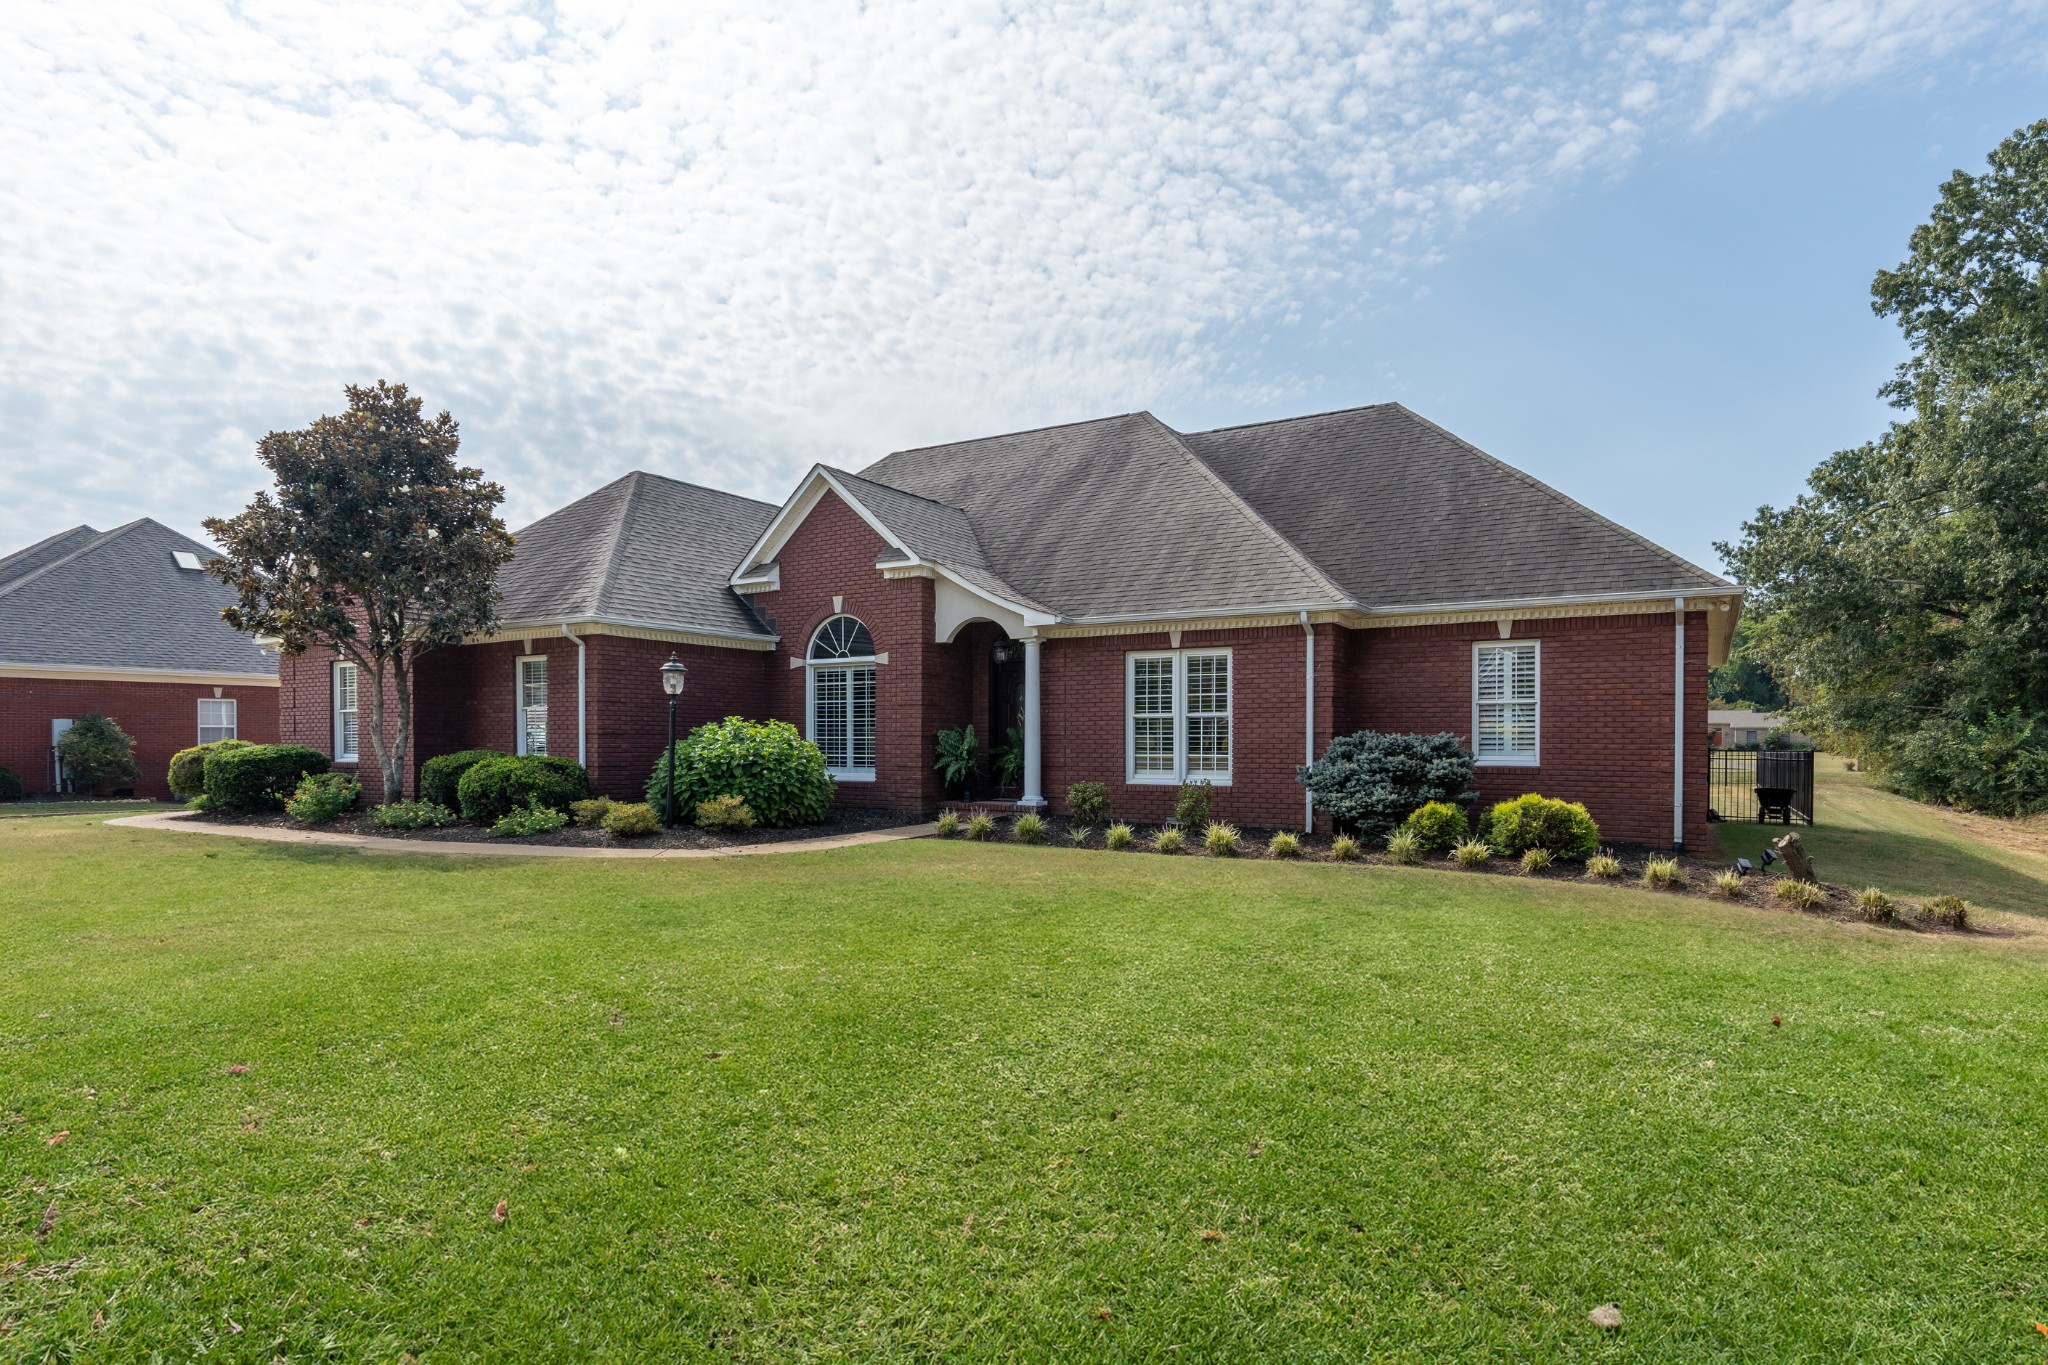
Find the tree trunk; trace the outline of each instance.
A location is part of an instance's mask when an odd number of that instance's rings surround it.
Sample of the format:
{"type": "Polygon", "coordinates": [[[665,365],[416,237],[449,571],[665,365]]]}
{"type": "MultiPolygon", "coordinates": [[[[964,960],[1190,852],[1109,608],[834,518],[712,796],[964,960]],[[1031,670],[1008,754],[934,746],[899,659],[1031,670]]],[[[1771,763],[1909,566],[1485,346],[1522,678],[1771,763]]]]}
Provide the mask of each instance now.
{"type": "Polygon", "coordinates": [[[1789,833],[1772,843],[1772,847],[1784,862],[1788,873],[1796,880],[1807,882],[1817,882],[1813,866],[1804,849],[1800,834],[1789,833]]]}
{"type": "Polygon", "coordinates": [[[408,669],[403,659],[376,660],[362,665],[370,671],[372,678],[372,746],[377,759],[383,788],[382,803],[404,800],[404,762],[410,725],[410,706],[408,669]],[[391,669],[392,682],[397,695],[398,715],[394,741],[388,746],[385,739],[385,721],[387,702],[384,671],[387,666],[391,669]]]}

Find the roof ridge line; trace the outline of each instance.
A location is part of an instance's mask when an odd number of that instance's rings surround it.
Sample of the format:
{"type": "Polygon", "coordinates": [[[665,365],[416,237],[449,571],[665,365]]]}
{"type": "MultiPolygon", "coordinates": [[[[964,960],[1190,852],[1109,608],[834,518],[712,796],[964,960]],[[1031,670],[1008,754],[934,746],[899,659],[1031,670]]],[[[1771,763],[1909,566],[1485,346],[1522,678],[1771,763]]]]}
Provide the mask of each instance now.
{"type": "Polygon", "coordinates": [[[643,471],[632,470],[618,481],[628,484],[623,502],[611,528],[611,542],[605,553],[604,563],[589,610],[593,612],[600,610],[608,595],[626,537],[626,528],[631,521],[635,503],[640,493],[640,481],[643,471]]]}
{"type": "Polygon", "coordinates": [[[58,568],[72,563],[82,556],[108,543],[151,519],[144,516],[103,532],[99,532],[76,549],[0,587],[0,597],[4,597],[37,580],[58,568]]]}
{"type": "Polygon", "coordinates": [[[954,446],[967,445],[1031,435],[1074,427],[1088,426],[1135,416],[1148,417],[1158,421],[1148,410],[1139,409],[1093,418],[1043,424],[1039,426],[977,437],[969,437],[892,450],[873,463],[877,465],[896,455],[944,449],[954,446]]]}
{"type": "Polygon", "coordinates": [[[1737,586],[1721,575],[1714,573],[1598,512],[1523,470],[1500,459],[1399,403],[1386,404],[1398,409],[1415,421],[1445,437],[1471,454],[1508,473],[1539,492],[1599,522],[1672,563],[1705,575],[1728,587],[1737,586]]]}
{"type": "Polygon", "coordinates": [[[645,469],[634,469],[621,478],[641,477],[655,479],[694,490],[770,508],[774,508],[780,505],[742,494],[645,469]]]}
{"type": "Polygon", "coordinates": [[[1399,408],[1403,406],[1396,400],[1388,400],[1382,402],[1356,405],[1314,413],[1242,423],[1232,424],[1190,433],[1192,435],[1212,435],[1264,426],[1281,425],[1339,416],[1385,408],[1399,408]]]}
{"type": "Polygon", "coordinates": [[[1148,411],[1138,414],[1169,435],[1172,446],[1217,487],[1230,502],[1254,525],[1280,546],[1283,551],[1333,595],[1335,600],[1349,603],[1355,600],[1250,504],[1216,471],[1189,446],[1183,435],[1148,411]]]}
{"type": "MultiPolygon", "coordinates": [[[[895,495],[916,500],[954,513],[964,521],[980,560],[978,565],[968,566],[983,569],[996,576],[985,545],[980,541],[978,529],[971,514],[959,506],[904,489],[878,479],[869,478],[860,473],[842,470],[821,464],[819,468],[828,474],[851,479],[863,484],[887,490],[895,495]]],[[[898,546],[911,554],[919,554],[906,543],[898,546]]],[[[905,539],[900,533],[891,528],[898,542],[905,539]]],[[[876,520],[884,520],[878,514],[876,520]]]]}

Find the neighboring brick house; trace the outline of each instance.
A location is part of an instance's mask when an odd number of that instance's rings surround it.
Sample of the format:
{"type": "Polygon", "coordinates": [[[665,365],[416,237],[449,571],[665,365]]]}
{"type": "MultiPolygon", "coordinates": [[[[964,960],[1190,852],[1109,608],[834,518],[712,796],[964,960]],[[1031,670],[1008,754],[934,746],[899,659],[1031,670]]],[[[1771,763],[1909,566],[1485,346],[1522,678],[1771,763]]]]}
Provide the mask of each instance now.
{"type": "MultiPolygon", "coordinates": [[[[1141,413],[893,454],[858,474],[818,466],[779,508],[644,474],[629,475],[518,534],[499,635],[423,661],[415,753],[539,744],[583,756],[600,791],[635,793],[660,749],[664,708],[655,669],[673,648],[689,667],[682,724],[733,714],[789,719],[825,749],[844,804],[925,812],[945,797],[933,767],[935,732],[971,721],[990,746],[1016,726],[1026,755],[1019,805],[1061,807],[1069,783],[1104,781],[1119,815],[1163,818],[1183,777],[1213,781],[1215,815],[1252,827],[1312,822],[1295,768],[1337,735],[1363,729],[1456,732],[1474,746],[1485,800],[1532,790],[1586,802],[1610,838],[1668,845],[1705,836],[1707,770],[1698,745],[1709,664],[1724,659],[1740,605],[1739,590],[1391,404],[1187,435],[1141,413]]],[[[285,662],[287,736],[328,747],[343,729],[331,657],[285,662]]]]}
{"type": "Polygon", "coordinates": [[[65,785],[54,742],[77,718],[95,710],[112,718],[136,741],[137,795],[166,799],[168,760],[180,749],[221,737],[273,742],[279,733],[277,657],[221,620],[221,610],[235,601],[232,592],[200,567],[214,551],[150,519],[140,519],[105,533],[80,525],[0,559],[0,763],[16,772],[31,796],[60,792],[65,785]]]}

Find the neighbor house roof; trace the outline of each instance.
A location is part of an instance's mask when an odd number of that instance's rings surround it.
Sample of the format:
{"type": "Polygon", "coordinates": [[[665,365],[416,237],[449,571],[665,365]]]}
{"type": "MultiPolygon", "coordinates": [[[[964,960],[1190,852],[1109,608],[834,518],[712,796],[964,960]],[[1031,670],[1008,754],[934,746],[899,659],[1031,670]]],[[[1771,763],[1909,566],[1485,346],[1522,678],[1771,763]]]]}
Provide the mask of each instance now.
{"type": "Polygon", "coordinates": [[[515,555],[498,574],[500,620],[508,624],[594,620],[763,638],[774,634],[728,584],[729,574],[776,513],[774,505],[636,470],[515,533],[515,555]]]}
{"type": "Polygon", "coordinates": [[[104,533],[80,525],[0,559],[0,667],[277,676],[277,656],[221,619],[221,610],[237,600],[230,588],[200,569],[180,567],[173,554],[185,553],[203,562],[216,554],[212,549],[146,517],[104,533]]]}

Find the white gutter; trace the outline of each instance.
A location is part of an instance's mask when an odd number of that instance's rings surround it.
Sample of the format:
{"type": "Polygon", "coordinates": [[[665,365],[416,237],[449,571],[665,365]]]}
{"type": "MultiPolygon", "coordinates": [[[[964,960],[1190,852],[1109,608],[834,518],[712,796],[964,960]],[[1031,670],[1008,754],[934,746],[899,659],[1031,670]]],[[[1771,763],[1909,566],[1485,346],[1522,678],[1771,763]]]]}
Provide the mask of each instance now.
{"type": "Polygon", "coordinates": [[[561,633],[575,643],[578,650],[577,677],[577,761],[580,766],[588,768],[586,737],[586,671],[587,651],[584,638],[574,634],[567,623],[561,625],[561,633]]]}
{"type": "MultiPolygon", "coordinates": [[[[1310,621],[1308,612],[1304,610],[1299,614],[1305,638],[1305,765],[1315,763],[1315,684],[1316,646],[1314,628],[1310,621]]],[[[1304,833],[1314,833],[1314,812],[1313,793],[1305,787],[1304,833]]]]}
{"type": "Polygon", "coordinates": [[[1688,737],[1685,720],[1686,658],[1686,599],[1678,596],[1675,601],[1674,745],[1673,844],[1675,852],[1683,853],[1684,833],[1685,760],[1688,737]]]}

